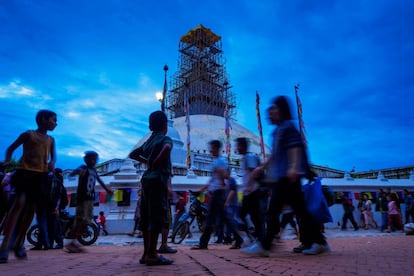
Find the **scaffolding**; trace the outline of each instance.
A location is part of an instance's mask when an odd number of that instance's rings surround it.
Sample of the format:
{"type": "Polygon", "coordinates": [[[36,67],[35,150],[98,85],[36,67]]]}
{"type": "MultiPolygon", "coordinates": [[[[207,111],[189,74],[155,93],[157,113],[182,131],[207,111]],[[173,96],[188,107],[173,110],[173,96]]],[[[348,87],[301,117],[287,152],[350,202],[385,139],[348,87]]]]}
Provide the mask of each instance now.
{"type": "Polygon", "coordinates": [[[167,92],[165,101],[166,111],[170,118],[175,118],[185,116],[184,104],[186,95],[188,99],[189,115],[202,114],[214,115],[223,117],[227,107],[230,117],[234,116],[235,108],[235,95],[230,91],[231,87],[226,73],[224,61],[222,55],[222,48],[221,37],[215,34],[209,29],[201,25],[196,28],[191,30],[186,34],[181,37],[179,44],[179,52],[178,71],[171,77],[170,84],[171,89],[167,92]]]}

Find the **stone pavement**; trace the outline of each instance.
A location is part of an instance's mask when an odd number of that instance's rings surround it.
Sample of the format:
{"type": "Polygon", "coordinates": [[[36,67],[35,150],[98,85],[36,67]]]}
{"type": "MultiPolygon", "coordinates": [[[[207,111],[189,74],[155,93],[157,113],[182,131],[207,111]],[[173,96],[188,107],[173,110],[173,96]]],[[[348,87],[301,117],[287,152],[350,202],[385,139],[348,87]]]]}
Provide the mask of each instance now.
{"type": "Polygon", "coordinates": [[[178,253],[166,256],[175,260],[174,265],[152,267],[140,265],[138,261],[142,253],[142,239],[121,235],[100,236],[97,243],[86,248],[87,253],[75,254],[70,254],[60,250],[36,251],[28,251],[28,260],[16,260],[12,253],[7,264],[0,264],[0,275],[139,275],[248,275],[376,275],[414,275],[414,236],[407,236],[402,233],[380,233],[376,230],[342,231],[336,229],[328,230],[326,234],[333,252],[312,256],[293,253],[291,249],[299,243],[290,235],[285,236],[281,242],[275,242],[275,246],[269,257],[258,257],[245,255],[238,250],[229,250],[229,245],[220,245],[210,244],[208,250],[190,250],[192,244],[197,243],[197,237],[188,240],[182,245],[170,245],[178,249],[178,253]]]}

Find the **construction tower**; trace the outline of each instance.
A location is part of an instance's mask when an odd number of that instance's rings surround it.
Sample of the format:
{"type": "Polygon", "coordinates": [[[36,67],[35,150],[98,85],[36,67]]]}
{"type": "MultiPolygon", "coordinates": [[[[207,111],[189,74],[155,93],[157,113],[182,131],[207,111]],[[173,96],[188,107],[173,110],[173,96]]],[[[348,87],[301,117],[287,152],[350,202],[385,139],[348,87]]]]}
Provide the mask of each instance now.
{"type": "Polygon", "coordinates": [[[186,34],[181,37],[179,44],[179,52],[178,71],[171,78],[170,85],[171,89],[166,93],[165,104],[167,114],[171,119],[179,117],[185,116],[185,102],[188,101],[188,109],[189,115],[202,114],[214,115],[222,117],[227,108],[231,118],[235,110],[235,99],[234,95],[231,91],[222,56],[222,48],[221,37],[215,34],[209,29],[201,25],[196,28],[191,30],[186,34]]]}

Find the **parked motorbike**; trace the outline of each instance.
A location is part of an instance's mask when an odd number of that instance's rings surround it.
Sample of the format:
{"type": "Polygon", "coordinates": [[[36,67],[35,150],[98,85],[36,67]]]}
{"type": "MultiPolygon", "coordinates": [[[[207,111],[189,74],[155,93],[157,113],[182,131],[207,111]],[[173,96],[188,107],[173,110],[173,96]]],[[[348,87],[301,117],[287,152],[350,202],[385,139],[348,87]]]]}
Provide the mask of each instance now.
{"type": "MultiPolygon", "coordinates": [[[[89,222],[86,226],[84,233],[78,238],[79,243],[86,246],[91,245],[97,241],[98,235],[98,226],[93,222],[89,222]]],[[[69,215],[69,212],[61,212],[60,219],[62,224],[63,234],[64,238],[69,238],[69,235],[73,227],[74,223],[75,215],[69,215]]],[[[27,238],[28,242],[35,246],[38,244],[40,233],[40,229],[37,223],[36,225],[31,226],[27,233],[27,238]]]]}
{"type": "Polygon", "coordinates": [[[189,211],[184,214],[179,218],[177,226],[174,230],[171,236],[171,243],[179,244],[187,237],[190,232],[190,227],[196,219],[198,227],[201,232],[205,231],[204,230],[204,222],[206,218],[208,213],[208,209],[206,205],[199,201],[197,197],[200,194],[197,192],[190,191],[190,199],[191,203],[189,209],[189,211]]]}

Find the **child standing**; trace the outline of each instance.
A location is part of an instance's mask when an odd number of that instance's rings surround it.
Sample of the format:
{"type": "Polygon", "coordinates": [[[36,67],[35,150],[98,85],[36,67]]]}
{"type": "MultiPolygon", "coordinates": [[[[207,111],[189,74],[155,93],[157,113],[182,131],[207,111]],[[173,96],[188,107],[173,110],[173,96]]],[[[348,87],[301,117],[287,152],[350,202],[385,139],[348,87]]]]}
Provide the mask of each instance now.
{"type": "Polygon", "coordinates": [[[106,218],[103,211],[101,211],[100,210],[98,219],[99,225],[99,234],[101,229],[106,237],[107,234],[108,236],[108,231],[106,229],[106,218]]]}
{"type": "Polygon", "coordinates": [[[132,232],[128,234],[129,236],[134,237],[137,231],[138,231],[137,236],[137,238],[142,238],[142,233],[139,229],[140,214],[141,196],[142,196],[141,189],[138,189],[137,194],[138,192],[138,197],[136,206],[134,214],[134,226],[132,232]]]}
{"type": "MultiPolygon", "coordinates": [[[[40,110],[36,116],[37,129],[23,132],[8,148],[6,152],[5,165],[9,165],[13,153],[19,146],[23,146],[22,156],[18,162],[17,169],[13,178],[13,183],[15,188],[16,196],[14,201],[4,228],[4,237],[0,249],[0,263],[6,263],[8,259],[9,248],[13,249],[16,257],[19,259],[24,259],[28,257],[23,246],[27,230],[33,219],[35,209],[40,212],[45,209],[45,199],[48,195],[46,190],[48,178],[48,172],[54,170],[55,160],[55,143],[54,138],[48,135],[46,132],[54,130],[57,125],[57,117],[55,112],[47,110],[40,110]]],[[[45,232],[41,232],[41,240],[46,242],[48,240],[45,232]]],[[[39,221],[40,226],[46,223],[44,221],[39,221]]]]}
{"type": "Polygon", "coordinates": [[[79,175],[77,191],[77,196],[76,215],[73,229],[70,234],[71,240],[65,247],[69,253],[79,253],[85,251],[75,241],[81,236],[85,229],[87,223],[89,223],[93,218],[93,205],[95,198],[95,185],[97,180],[104,190],[105,189],[107,193],[112,194],[112,190],[108,188],[99,176],[95,168],[98,158],[98,153],[91,151],[86,151],[84,157],[85,165],[82,165],[70,173],[70,176],[79,175]]]}
{"type": "Polygon", "coordinates": [[[129,157],[147,165],[147,169],[144,173],[141,179],[142,189],[141,205],[140,228],[143,234],[144,244],[144,251],[139,263],[149,265],[170,265],[174,261],[157,254],[157,245],[159,233],[169,225],[168,216],[169,209],[168,206],[168,185],[171,174],[171,159],[172,139],[166,135],[168,129],[167,118],[164,112],[160,111],[155,111],[149,115],[149,127],[152,132],[152,134],[144,144],[131,152],[129,157]]]}

